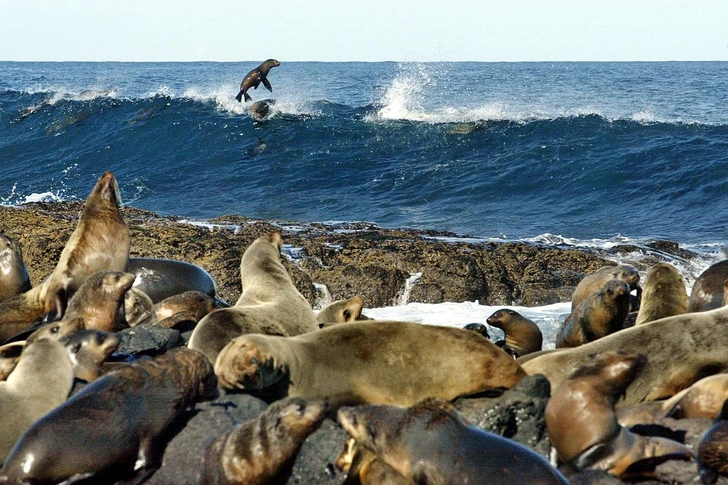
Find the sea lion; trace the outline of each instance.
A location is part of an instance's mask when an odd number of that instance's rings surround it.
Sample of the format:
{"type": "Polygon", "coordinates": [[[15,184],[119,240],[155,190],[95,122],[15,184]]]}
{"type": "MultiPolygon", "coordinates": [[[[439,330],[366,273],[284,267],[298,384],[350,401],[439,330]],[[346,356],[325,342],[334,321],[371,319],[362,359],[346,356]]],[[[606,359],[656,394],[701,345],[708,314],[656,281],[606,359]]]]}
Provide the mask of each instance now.
{"type": "Polygon", "coordinates": [[[648,362],[642,371],[627,388],[618,406],[633,404],[644,401],[664,399],[671,397],[700,379],[709,375],[728,371],[728,308],[721,308],[707,312],[689,313],[665,318],[623,330],[578,347],[545,352],[535,357],[528,355],[518,360],[529,375],[540,373],[547,377],[553,389],[557,389],[569,375],[588,360],[589,355],[611,350],[621,350],[631,353],[639,352],[648,356],[648,362]]]}
{"type": "Polygon", "coordinates": [[[712,265],[700,274],[693,285],[688,303],[687,312],[701,312],[721,307],[723,303],[725,292],[725,283],[728,278],[728,260],[723,260],[712,265]]]}
{"type": "Polygon", "coordinates": [[[128,326],[133,327],[139,324],[144,323],[150,320],[155,320],[153,316],[153,308],[154,304],[149,296],[141,290],[132,286],[124,295],[124,315],[128,326]]]}
{"type": "Polygon", "coordinates": [[[556,339],[556,348],[575,347],[598,339],[622,329],[630,307],[629,285],[623,280],[613,279],[607,282],[599,291],[587,296],[571,312],[562,325],[556,339]]]}
{"type": "MultiPolygon", "coordinates": [[[[636,290],[638,302],[642,290],[639,284],[640,276],[636,269],[629,265],[619,265],[617,266],[605,266],[601,268],[594,273],[583,278],[576,287],[572,296],[572,310],[576,308],[586,297],[593,293],[600,291],[607,282],[612,279],[619,279],[625,281],[629,286],[630,292],[636,290]]],[[[631,310],[637,310],[636,304],[631,310]]]]}
{"type": "Polygon", "coordinates": [[[0,346],[0,381],[4,381],[15,368],[25,345],[25,341],[13,342],[0,346]]]}
{"type": "Polygon", "coordinates": [[[723,404],[722,408],[711,427],[706,431],[699,442],[697,456],[698,468],[702,483],[707,484],[711,484],[716,482],[719,475],[721,476],[728,477],[728,399],[723,404]]]}
{"type": "Polygon", "coordinates": [[[247,109],[248,114],[256,121],[261,121],[265,119],[268,115],[270,111],[270,107],[275,104],[275,99],[267,99],[265,100],[257,101],[251,104],[247,109]]]}
{"type": "Polygon", "coordinates": [[[284,395],[327,400],[333,405],[368,403],[410,405],[432,396],[448,399],[489,390],[512,387],[525,374],[517,363],[488,340],[475,332],[460,329],[407,322],[391,322],[374,320],[335,326],[292,337],[254,334],[244,335],[234,339],[220,353],[214,366],[220,386],[226,389],[261,390],[276,391],[284,395]],[[432,349],[437,349],[437,355],[433,356],[432,349]]]}
{"type": "Polygon", "coordinates": [[[272,88],[267,78],[267,76],[271,68],[279,66],[280,62],[274,59],[268,59],[257,67],[253,69],[246,75],[241,83],[240,90],[236,97],[239,102],[242,102],[243,95],[246,102],[253,100],[247,92],[251,87],[255,90],[262,83],[272,93],[272,88]]]}
{"type": "Polygon", "coordinates": [[[186,262],[166,259],[148,258],[136,258],[130,258],[125,271],[136,274],[134,287],[148,295],[155,304],[165,299],[186,291],[195,290],[214,298],[217,292],[215,282],[209,273],[199,266],[186,262]]]}
{"type": "Polygon", "coordinates": [[[366,317],[362,318],[363,299],[357,295],[349,299],[336,301],[324,307],[317,313],[316,318],[322,328],[342,323],[346,323],[366,319],[366,317]]]}
{"type": "Polygon", "coordinates": [[[161,434],[196,401],[212,398],[217,394],[216,381],[211,367],[206,358],[197,352],[186,348],[175,348],[153,359],[139,360],[102,376],[34,423],[16,443],[0,470],[0,483],[51,483],[87,478],[114,477],[114,482],[126,474],[133,474],[140,484],[160,464],[162,447],[161,434]]]}
{"type": "Polygon", "coordinates": [[[67,318],[42,325],[34,329],[28,336],[25,343],[28,344],[41,339],[47,338],[59,340],[78,331],[85,329],[85,323],[82,317],[77,316],[72,318],[67,318]]]}
{"type": "Polygon", "coordinates": [[[26,345],[15,368],[4,382],[0,382],[0,416],[4,417],[0,423],[0,462],[6,458],[17,440],[34,422],[66,400],[73,384],[73,371],[71,362],[67,352],[63,345],[53,339],[42,339],[26,345]]]}
{"type": "Polygon", "coordinates": [[[20,249],[16,242],[2,231],[0,231],[0,301],[7,300],[31,289],[31,284],[29,275],[24,263],[20,249]]]}
{"type": "Polygon", "coordinates": [[[182,312],[188,314],[195,322],[199,322],[203,317],[217,308],[220,308],[216,300],[208,295],[199,291],[188,291],[169,297],[154,305],[153,309],[156,320],[160,322],[182,312]]]}
{"type": "Polygon", "coordinates": [[[243,292],[233,307],[215,310],[202,318],[196,326],[190,338],[188,346],[202,352],[214,363],[220,350],[234,338],[242,334],[259,333],[274,335],[291,336],[313,331],[319,328],[311,306],[296,288],[281,261],[280,253],[281,237],[277,231],[257,239],[245,250],[241,259],[240,271],[243,292]]]}
{"type": "Polygon", "coordinates": [[[305,439],[318,428],[325,415],[328,404],[324,401],[310,401],[300,398],[288,398],[273,403],[256,419],[247,421],[237,426],[216,440],[207,448],[202,482],[206,485],[227,485],[231,484],[264,485],[272,483],[285,483],[291,473],[293,462],[305,439]]]}
{"type": "Polygon", "coordinates": [[[100,377],[103,372],[102,365],[119,347],[121,340],[120,336],[115,333],[106,332],[98,330],[80,330],[61,338],[60,341],[66,348],[73,364],[75,377],[87,382],[91,382],[100,377]]]}
{"type": "Polygon", "coordinates": [[[550,465],[545,458],[520,443],[486,431],[466,422],[451,404],[437,399],[428,399],[409,408],[386,405],[367,405],[355,407],[343,407],[338,410],[338,422],[358,443],[367,448],[411,483],[452,484],[551,484],[567,485],[567,481],[559,471],[550,465]]]}
{"type": "Polygon", "coordinates": [[[473,331],[478,333],[486,338],[490,339],[490,337],[487,326],[481,323],[473,322],[466,325],[462,328],[469,331],[473,331]]]}
{"type": "Polygon", "coordinates": [[[337,458],[335,464],[336,468],[348,475],[342,485],[411,485],[412,482],[401,475],[384,461],[378,458],[375,453],[359,444],[354,438],[348,438],[344,449],[337,458]]]}
{"type": "Polygon", "coordinates": [[[109,332],[115,332],[128,327],[124,314],[125,306],[125,294],[132,286],[136,275],[132,273],[126,273],[118,271],[98,271],[88,278],[69,301],[67,311],[67,318],[82,317],[86,329],[102,330],[109,332]]]}
{"type": "Polygon", "coordinates": [[[486,319],[488,324],[504,331],[505,335],[505,340],[501,347],[507,352],[517,357],[542,350],[542,332],[535,322],[524,317],[516,311],[508,309],[499,309],[486,319]]]}
{"type": "Polygon", "coordinates": [[[657,418],[670,417],[677,419],[715,419],[719,414],[724,401],[728,398],[728,374],[723,373],[705,377],[660,404],[663,411],[662,415],[657,418]]]}
{"type": "Polygon", "coordinates": [[[615,403],[629,384],[644,367],[648,359],[643,354],[607,351],[594,355],[574,372],[567,380],[554,391],[546,406],[545,417],[551,444],[555,448],[559,462],[565,463],[579,471],[587,469],[601,469],[617,477],[636,472],[635,466],[644,466],[652,469],[663,461],[671,459],[690,459],[695,456],[689,449],[680,443],[663,438],[640,436],[619,425],[615,412],[615,403]]]}
{"type": "Polygon", "coordinates": [[[685,313],[688,305],[688,297],[683,278],[676,268],[668,263],[658,263],[649,270],[643,285],[641,302],[635,325],[641,324],[666,317],[685,313]]]}

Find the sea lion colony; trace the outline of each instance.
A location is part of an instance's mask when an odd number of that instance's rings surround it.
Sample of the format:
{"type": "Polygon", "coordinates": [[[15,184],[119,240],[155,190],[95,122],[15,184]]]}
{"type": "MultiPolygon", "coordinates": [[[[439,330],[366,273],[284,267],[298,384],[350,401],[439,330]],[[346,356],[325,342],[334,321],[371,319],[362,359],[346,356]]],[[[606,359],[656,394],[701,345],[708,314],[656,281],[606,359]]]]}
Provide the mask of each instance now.
{"type": "MultiPolygon", "coordinates": [[[[490,318],[507,333],[500,349],[477,331],[400,322],[381,322],[363,317],[361,298],[335,303],[317,316],[295,287],[280,261],[280,234],[261,237],[244,250],[240,265],[243,294],[230,309],[213,300],[203,269],[188,280],[171,270],[177,262],[158,262],[171,281],[155,280],[148,288],[175,291],[164,303],[131,291],[133,280],[145,278],[129,269],[129,233],[118,211],[119,193],[113,174],[103,173],[86,202],[77,226],[52,273],[38,286],[28,290],[19,249],[5,235],[2,241],[12,268],[0,309],[0,335],[7,344],[0,347],[4,379],[0,384],[0,407],[4,410],[0,433],[4,447],[0,483],[49,483],[90,479],[97,483],[140,483],[164,468],[164,451],[174,433],[183,434],[191,415],[184,410],[214,397],[219,388],[252,393],[272,403],[267,410],[196,444],[193,452],[202,460],[196,475],[183,478],[186,483],[285,483],[302,446],[326,416],[337,420],[348,436],[340,442],[341,456],[321,458],[349,473],[337,483],[487,483],[494,476],[507,483],[562,483],[593,468],[633,480],[655,478],[654,466],[662,460],[692,460],[698,454],[691,444],[635,434],[621,422],[620,409],[651,404],[650,412],[638,411],[624,414],[651,423],[695,413],[717,421],[701,446],[700,476],[707,483],[727,473],[719,458],[725,449],[725,382],[721,377],[691,386],[702,378],[728,370],[728,307],[701,313],[685,313],[685,288],[669,267],[649,273],[645,315],[669,316],[625,329],[624,292],[638,290],[639,275],[632,267],[605,268],[587,280],[574,307],[582,335],[604,326],[602,314],[618,315],[608,335],[569,349],[540,351],[541,336],[529,320],[502,309],[490,318]],[[474,395],[504,392],[530,373],[547,376],[553,391],[545,415],[555,454],[552,465],[530,449],[468,423],[449,401],[474,395]],[[159,352],[152,358],[138,354],[110,360],[120,341],[117,332],[134,325],[158,325],[192,330],[189,345],[159,352]],[[604,292],[616,290],[620,298],[603,298],[604,292]],[[72,393],[74,374],[83,389],[72,393]]],[[[700,285],[702,300],[724,301],[725,280],[721,267],[706,270],[711,284],[700,285]]],[[[698,464],[691,462],[693,480],[698,478],[698,464]]]]}

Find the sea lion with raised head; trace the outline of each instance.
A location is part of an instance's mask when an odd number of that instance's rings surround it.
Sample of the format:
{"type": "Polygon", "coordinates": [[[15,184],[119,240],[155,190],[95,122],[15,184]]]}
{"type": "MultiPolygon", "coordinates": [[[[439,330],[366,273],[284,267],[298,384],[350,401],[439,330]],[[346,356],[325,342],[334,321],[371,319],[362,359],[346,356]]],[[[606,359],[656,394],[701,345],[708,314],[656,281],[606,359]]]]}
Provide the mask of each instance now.
{"type": "Polygon", "coordinates": [[[65,480],[113,478],[117,480],[131,474],[139,484],[160,465],[163,448],[162,434],[196,401],[213,398],[217,395],[216,381],[211,366],[205,357],[197,352],[186,348],[175,348],[153,359],[143,359],[121,367],[95,380],[76,394],[34,423],[16,443],[0,470],[0,483],[57,483],[65,480]]]}
{"type": "Polygon", "coordinates": [[[220,350],[234,338],[244,334],[255,333],[286,336],[292,336],[317,330],[319,326],[311,306],[296,288],[281,261],[280,250],[282,243],[278,231],[257,239],[245,250],[241,259],[240,271],[243,292],[234,306],[213,311],[199,321],[190,338],[188,346],[204,353],[213,364],[220,350]]]}
{"type": "Polygon", "coordinates": [[[688,297],[683,277],[675,267],[668,263],[658,263],[649,270],[643,285],[641,302],[635,325],[642,324],[662,318],[685,313],[688,305],[688,297]]]}
{"type": "Polygon", "coordinates": [[[327,400],[333,405],[370,403],[381,404],[412,405],[428,397],[438,397],[450,400],[460,396],[511,387],[526,374],[517,363],[488,340],[475,332],[456,328],[427,325],[410,322],[391,322],[374,320],[339,325],[292,337],[255,334],[243,335],[232,340],[220,353],[214,366],[221,388],[230,389],[275,391],[285,395],[327,400]]]}
{"type": "Polygon", "coordinates": [[[234,484],[263,485],[274,483],[285,483],[291,473],[293,462],[305,439],[318,428],[325,415],[328,404],[324,401],[310,401],[300,398],[288,398],[273,403],[257,418],[240,424],[216,440],[207,448],[202,483],[206,485],[230,485],[234,484]]]}
{"type": "Polygon", "coordinates": [[[688,303],[687,312],[699,312],[711,310],[723,306],[723,302],[725,293],[725,284],[728,279],[728,260],[723,260],[712,265],[700,274],[693,285],[688,303]]]}
{"type": "Polygon", "coordinates": [[[135,278],[135,274],[116,271],[98,271],[88,278],[69,301],[67,311],[67,318],[79,317],[83,319],[85,328],[110,332],[118,331],[129,326],[125,318],[125,294],[131,288],[135,278]]]}
{"type": "Polygon", "coordinates": [[[648,359],[643,354],[606,351],[593,356],[581,366],[559,387],[555,389],[547,404],[545,418],[551,444],[555,448],[559,462],[566,464],[579,471],[587,469],[600,469],[618,477],[631,473],[642,473],[646,470],[636,470],[641,465],[651,471],[663,461],[671,459],[693,459],[693,453],[681,443],[663,438],[637,435],[618,424],[614,404],[629,384],[644,367],[648,359]]]}
{"type": "Polygon", "coordinates": [[[698,469],[702,483],[707,484],[712,484],[716,482],[719,476],[728,477],[728,398],[723,404],[720,412],[709,429],[702,436],[698,446],[697,457],[698,469]]]}
{"type": "Polygon", "coordinates": [[[2,231],[0,231],[0,301],[4,301],[23,293],[31,289],[31,284],[29,275],[24,263],[20,249],[17,243],[2,231]]]}
{"type": "Polygon", "coordinates": [[[348,323],[359,320],[365,320],[366,317],[362,318],[363,299],[360,296],[356,295],[349,299],[336,301],[324,307],[317,313],[316,318],[322,328],[335,325],[342,323],[348,323]]]}
{"type": "Polygon", "coordinates": [[[66,347],[73,365],[75,378],[88,382],[92,382],[103,374],[103,364],[119,347],[121,340],[119,334],[97,330],[87,330],[83,329],[72,333],[61,338],[60,342],[66,347]]]}
{"type": "Polygon", "coordinates": [[[246,102],[253,100],[247,92],[251,87],[255,90],[261,83],[272,93],[272,88],[267,78],[267,76],[271,68],[279,66],[280,62],[274,59],[268,59],[257,67],[253,69],[246,75],[241,83],[240,90],[236,97],[236,98],[240,103],[242,101],[243,95],[246,102]]]}
{"type": "Polygon", "coordinates": [[[490,325],[503,330],[505,334],[505,339],[501,347],[507,352],[517,357],[542,350],[542,333],[539,327],[531,320],[524,317],[516,311],[508,309],[499,309],[487,318],[486,322],[490,325]]]}
{"type": "Polygon", "coordinates": [[[467,422],[450,403],[435,399],[428,399],[409,408],[386,405],[369,405],[339,408],[338,421],[357,443],[373,452],[377,458],[383,461],[411,483],[446,484],[487,484],[496,483],[505,485],[528,484],[568,485],[563,475],[544,458],[529,448],[515,441],[481,429],[467,422]]]}
{"type": "MultiPolygon", "coordinates": [[[[629,292],[636,290],[638,302],[640,297],[642,289],[639,285],[640,276],[636,269],[629,265],[620,265],[616,266],[605,266],[582,279],[576,287],[572,296],[572,310],[576,308],[586,297],[593,293],[600,291],[607,282],[612,279],[617,279],[625,281],[629,286],[629,292]]],[[[634,311],[638,309],[633,305],[632,310],[634,311]]]]}

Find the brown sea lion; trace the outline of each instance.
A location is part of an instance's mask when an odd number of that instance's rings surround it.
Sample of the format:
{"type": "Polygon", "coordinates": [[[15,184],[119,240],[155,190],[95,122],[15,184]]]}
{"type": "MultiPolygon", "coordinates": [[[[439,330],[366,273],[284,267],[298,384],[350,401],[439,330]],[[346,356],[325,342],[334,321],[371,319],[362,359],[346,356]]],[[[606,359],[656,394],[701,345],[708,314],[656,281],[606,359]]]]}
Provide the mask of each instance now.
{"type": "Polygon", "coordinates": [[[704,434],[699,442],[697,456],[698,468],[702,483],[707,484],[711,484],[716,482],[719,476],[728,477],[728,399],[723,404],[720,412],[709,429],[704,434]]]}
{"type": "Polygon", "coordinates": [[[635,324],[638,325],[662,318],[685,313],[688,305],[688,297],[683,277],[674,266],[668,263],[658,263],[649,270],[644,283],[640,307],[635,324]]]}
{"type": "Polygon", "coordinates": [[[728,279],[728,260],[723,260],[712,265],[700,274],[693,285],[688,303],[687,312],[700,312],[722,307],[725,293],[725,284],[728,279]]]}
{"type": "Polygon", "coordinates": [[[102,330],[108,332],[115,332],[128,327],[125,317],[125,294],[131,288],[135,278],[135,274],[116,271],[98,271],[87,278],[69,302],[66,313],[68,318],[82,317],[86,329],[102,330]]]}
{"type": "Polygon", "coordinates": [[[339,408],[338,419],[345,430],[361,445],[367,448],[411,483],[446,484],[536,484],[568,484],[565,478],[540,455],[520,443],[486,431],[466,422],[451,404],[435,399],[428,399],[409,408],[386,405],[369,405],[339,408]]]}
{"type": "MultiPolygon", "coordinates": [[[[583,278],[576,287],[572,297],[572,310],[576,308],[586,297],[593,293],[600,291],[609,280],[614,279],[624,280],[629,286],[630,292],[636,290],[638,294],[638,299],[641,292],[639,285],[640,275],[634,267],[627,265],[620,265],[618,266],[605,266],[601,268],[594,273],[583,278]]],[[[633,311],[638,308],[632,308],[633,311]]]]}
{"type": "Polygon", "coordinates": [[[24,263],[20,249],[16,242],[2,231],[0,231],[0,301],[7,300],[31,289],[30,277],[24,263]]]}
{"type": "Polygon", "coordinates": [[[516,311],[508,309],[500,309],[495,312],[486,319],[488,324],[504,331],[505,335],[505,341],[502,348],[516,357],[542,350],[542,332],[535,322],[524,317],[516,311]]]}
{"type": "Polygon", "coordinates": [[[598,339],[622,329],[630,307],[629,286],[624,280],[611,279],[599,291],[587,296],[574,308],[563,324],[556,338],[556,348],[575,347],[598,339]]]}
{"type": "Polygon", "coordinates": [[[196,326],[190,338],[188,347],[201,351],[214,363],[220,350],[236,337],[247,333],[260,333],[272,335],[291,336],[313,331],[319,328],[311,306],[296,288],[281,261],[280,255],[281,239],[278,231],[257,239],[246,249],[241,259],[240,271],[243,291],[239,299],[233,307],[215,310],[204,317],[196,326]]]}
{"type": "Polygon", "coordinates": [[[83,318],[79,317],[75,317],[71,318],[67,318],[42,325],[37,328],[27,337],[26,344],[45,338],[49,338],[59,340],[78,331],[85,329],[85,324],[83,318]]]}
{"type": "Polygon", "coordinates": [[[124,295],[124,315],[128,326],[133,327],[139,324],[151,321],[156,321],[153,315],[153,308],[154,304],[149,296],[141,290],[132,286],[124,295]]]}
{"type": "Polygon", "coordinates": [[[274,389],[284,395],[327,400],[333,405],[368,403],[410,405],[432,396],[447,399],[499,388],[510,388],[525,374],[517,363],[488,340],[475,332],[449,327],[443,327],[407,322],[367,321],[339,325],[292,337],[252,334],[240,336],[228,344],[220,353],[214,366],[221,387],[228,389],[261,390],[274,389]]]}
{"type": "Polygon", "coordinates": [[[202,483],[206,485],[230,485],[234,484],[257,485],[265,485],[273,483],[285,483],[291,472],[294,460],[307,436],[317,429],[324,417],[327,407],[326,401],[310,401],[300,398],[288,398],[273,403],[256,419],[247,421],[237,426],[215,441],[207,448],[202,483]]]}
{"type": "Polygon", "coordinates": [[[670,417],[678,419],[715,419],[719,414],[724,401],[728,398],[728,374],[723,373],[710,376],[701,379],[662,403],[663,417],[670,417]]]}
{"type": "Polygon", "coordinates": [[[337,469],[347,474],[347,478],[342,485],[410,485],[413,483],[401,475],[384,461],[378,458],[374,452],[362,446],[353,438],[348,438],[344,449],[337,458],[335,465],[337,469]]]}
{"type": "Polygon", "coordinates": [[[366,319],[366,317],[362,318],[363,299],[358,295],[346,300],[342,300],[336,301],[326,306],[319,311],[316,318],[322,328],[342,323],[346,323],[366,319]]]}
{"type": "Polygon", "coordinates": [[[102,364],[119,348],[121,340],[118,334],[96,330],[80,330],[63,337],[59,340],[66,348],[73,364],[75,378],[88,382],[92,382],[103,374],[102,364]]]}
{"type": "Polygon", "coordinates": [[[0,461],[4,460],[20,436],[37,420],[66,400],[73,384],[73,371],[71,361],[65,348],[59,342],[49,339],[42,339],[26,345],[15,368],[5,381],[0,382],[0,417],[0,461]]]}
{"type": "Polygon", "coordinates": [[[648,362],[640,374],[629,384],[619,405],[627,405],[649,400],[656,400],[669,398],[705,376],[728,371],[728,308],[720,308],[709,312],[689,313],[665,318],[623,330],[578,347],[545,352],[535,357],[528,355],[520,362],[529,375],[540,373],[547,377],[553,389],[557,389],[575,370],[586,362],[590,355],[610,350],[620,350],[631,353],[639,352],[648,356],[648,362]]]}
{"type": "Polygon", "coordinates": [[[177,314],[183,312],[189,315],[195,322],[199,322],[202,318],[217,308],[220,308],[215,299],[206,294],[196,290],[188,291],[169,297],[154,305],[153,309],[157,322],[161,322],[177,314]]]}
{"type": "Polygon", "coordinates": [[[694,455],[689,449],[680,443],[663,438],[640,436],[619,425],[614,408],[616,401],[629,384],[646,364],[647,358],[642,354],[607,351],[593,356],[554,391],[546,406],[545,417],[551,443],[557,453],[558,460],[569,465],[579,471],[586,469],[601,469],[618,477],[632,473],[643,473],[635,468],[642,466],[651,471],[657,464],[670,459],[691,459],[694,455]]]}
{"type": "Polygon", "coordinates": [[[240,90],[235,99],[242,103],[243,95],[246,102],[253,99],[246,93],[251,87],[255,90],[262,83],[272,93],[272,88],[267,78],[267,76],[271,68],[279,66],[280,62],[274,59],[268,59],[257,67],[253,69],[246,75],[241,83],[240,90]]]}
{"type": "Polygon", "coordinates": [[[102,376],[34,423],[16,443],[0,470],[0,484],[3,479],[12,484],[26,483],[56,483],[71,479],[113,477],[112,482],[130,473],[141,483],[159,465],[163,446],[161,439],[163,433],[188,407],[197,401],[214,397],[217,393],[216,381],[210,365],[206,358],[197,352],[186,348],[175,348],[153,359],[140,360],[102,376]]]}

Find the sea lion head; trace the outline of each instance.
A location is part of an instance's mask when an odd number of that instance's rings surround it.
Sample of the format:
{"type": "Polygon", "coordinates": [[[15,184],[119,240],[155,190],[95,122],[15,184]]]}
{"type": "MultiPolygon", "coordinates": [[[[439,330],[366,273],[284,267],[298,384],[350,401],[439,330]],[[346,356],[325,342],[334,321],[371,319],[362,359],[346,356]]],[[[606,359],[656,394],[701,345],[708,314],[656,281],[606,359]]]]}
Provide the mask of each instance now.
{"type": "Polygon", "coordinates": [[[74,367],[74,373],[76,377],[90,383],[101,375],[101,365],[118,349],[121,339],[118,334],[96,330],[88,330],[84,329],[71,333],[60,338],[61,343],[63,343],[68,351],[72,363],[74,367]]]}
{"type": "Polygon", "coordinates": [[[272,58],[267,60],[263,63],[265,64],[269,67],[268,68],[276,67],[280,66],[280,62],[277,60],[272,58]]]}
{"type": "Polygon", "coordinates": [[[648,358],[643,354],[612,350],[600,353],[591,355],[588,361],[572,373],[568,380],[594,377],[595,388],[600,388],[612,399],[613,403],[623,394],[628,386],[645,366],[648,358]]]}
{"type": "Polygon", "coordinates": [[[51,322],[40,327],[27,338],[27,344],[31,343],[44,338],[50,338],[58,340],[77,331],[85,329],[85,323],[82,317],[74,317],[52,322],[51,322]]]}
{"type": "Polygon", "coordinates": [[[215,363],[215,370],[220,386],[227,389],[261,390],[270,386],[281,380],[289,373],[284,365],[277,362],[274,356],[266,352],[263,345],[258,345],[254,337],[248,336],[235,338],[220,351],[215,363]]]}
{"type": "Polygon", "coordinates": [[[300,397],[291,397],[276,401],[268,407],[266,414],[276,417],[275,419],[267,421],[267,427],[271,428],[271,434],[281,439],[288,439],[289,434],[295,437],[305,437],[317,427],[323,419],[328,408],[328,404],[326,401],[314,400],[310,400],[300,397]]]}
{"type": "Polygon", "coordinates": [[[620,298],[628,298],[630,287],[628,283],[623,280],[619,279],[612,279],[607,282],[602,289],[601,292],[607,299],[611,301],[615,301],[620,298]]]}
{"type": "Polygon", "coordinates": [[[122,201],[117,181],[111,171],[106,171],[101,176],[92,190],[89,196],[88,200],[98,201],[101,200],[114,205],[117,208],[122,206],[122,201]]]}

